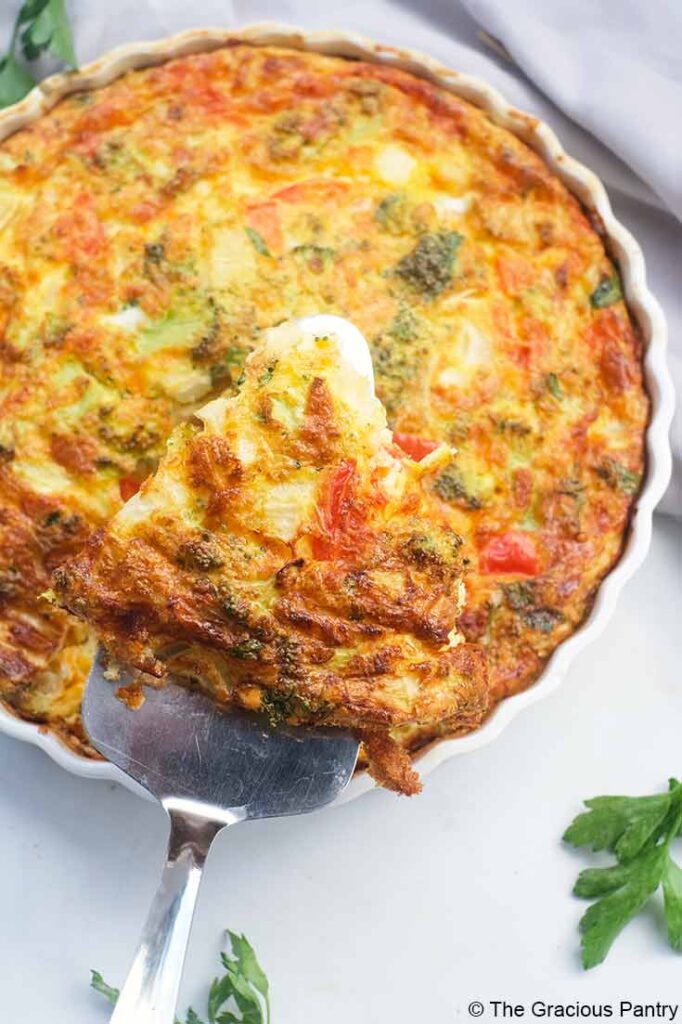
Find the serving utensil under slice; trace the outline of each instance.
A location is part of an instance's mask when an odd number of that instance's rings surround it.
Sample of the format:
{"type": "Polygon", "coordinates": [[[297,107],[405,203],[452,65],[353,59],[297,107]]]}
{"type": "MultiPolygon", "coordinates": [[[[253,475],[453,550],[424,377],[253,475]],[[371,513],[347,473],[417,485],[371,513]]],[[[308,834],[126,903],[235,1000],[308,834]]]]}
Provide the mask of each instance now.
{"type": "Polygon", "coordinates": [[[83,705],[83,719],[88,736],[96,749],[159,800],[170,818],[169,847],[162,877],[145,925],[137,953],[111,1019],[112,1024],[172,1024],[182,971],[203,866],[213,840],[223,828],[244,820],[307,813],[332,801],[345,787],[352,776],[358,753],[358,740],[340,730],[279,727],[272,729],[262,717],[237,711],[222,712],[203,694],[171,683],[161,688],[146,687],[144,705],[133,711],[116,696],[117,686],[104,676],[104,662],[100,654],[89,677],[83,705]]]}
{"type": "MultiPolygon", "coordinates": [[[[126,678],[114,682],[106,678],[104,658],[100,652],[90,674],[82,707],[84,727],[94,747],[161,802],[170,819],[169,846],[161,882],[153,901],[134,961],[111,1018],[112,1024],[172,1024],[193,914],[204,864],[213,840],[222,829],[243,820],[308,813],[332,801],[351,780],[358,753],[358,740],[339,729],[271,727],[264,718],[235,710],[223,711],[200,692],[170,683],[160,688],[146,686],[144,703],[134,711],[115,694],[126,678]]],[[[373,382],[371,361],[365,340],[354,326],[335,316],[318,316],[299,321],[302,328],[320,335],[333,333],[340,340],[343,356],[373,382]]]]}

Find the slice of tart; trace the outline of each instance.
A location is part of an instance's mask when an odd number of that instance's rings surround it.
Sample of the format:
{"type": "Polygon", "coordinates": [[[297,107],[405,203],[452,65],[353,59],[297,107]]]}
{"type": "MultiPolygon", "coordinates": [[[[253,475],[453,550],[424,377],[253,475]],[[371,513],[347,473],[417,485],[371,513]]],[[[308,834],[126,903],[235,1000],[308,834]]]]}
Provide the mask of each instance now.
{"type": "Polygon", "coordinates": [[[350,728],[362,738],[371,773],[385,786],[410,794],[421,787],[407,755],[391,738],[391,729],[416,724],[468,728],[478,723],[487,708],[487,679],[483,649],[464,642],[455,627],[464,597],[462,539],[448,527],[423,484],[453,457],[448,446],[398,446],[387,428],[384,410],[367,380],[348,363],[335,336],[319,337],[290,322],[269,331],[247,361],[238,392],[212,401],[172,433],[157,471],[78,555],[55,573],[57,601],[92,624],[112,659],[162,681],[168,674],[206,690],[217,702],[263,711],[272,719],[350,728]]]}

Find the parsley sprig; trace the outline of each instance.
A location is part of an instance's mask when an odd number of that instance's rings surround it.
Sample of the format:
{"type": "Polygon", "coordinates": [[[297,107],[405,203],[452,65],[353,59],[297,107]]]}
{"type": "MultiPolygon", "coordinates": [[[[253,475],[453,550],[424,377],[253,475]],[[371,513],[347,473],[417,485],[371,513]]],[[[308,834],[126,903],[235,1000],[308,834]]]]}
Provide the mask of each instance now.
{"type": "MultiPolygon", "coordinates": [[[[252,947],[246,938],[228,930],[231,956],[226,951],[221,952],[221,962],[225,974],[213,980],[209,990],[207,1004],[207,1020],[208,1024],[270,1024],[269,984],[252,947]]],[[[90,986],[115,1005],[120,991],[107,984],[99,972],[92,970],[90,986]]],[[[207,1024],[191,1007],[187,1011],[184,1024],[207,1024]]],[[[175,1024],[183,1024],[179,1019],[175,1024]]]]}
{"type": "Polygon", "coordinates": [[[0,107],[5,107],[22,99],[37,82],[21,60],[17,52],[19,48],[26,62],[33,62],[47,52],[72,68],[77,66],[72,33],[64,0],[25,0],[18,12],[7,53],[0,60],[0,107]]]}
{"type": "Polygon", "coordinates": [[[596,901],[587,909],[580,922],[583,967],[589,969],[602,962],[622,929],[634,918],[658,889],[662,886],[665,917],[670,945],[677,951],[682,951],[682,870],[671,856],[670,846],[682,829],[682,783],[675,779],[670,779],[668,792],[645,797],[601,796],[585,801],[588,811],[577,816],[564,834],[564,841],[578,847],[587,847],[594,851],[609,850],[616,856],[616,864],[602,868],[588,868],[580,873],[573,890],[577,897],[596,901]]]}

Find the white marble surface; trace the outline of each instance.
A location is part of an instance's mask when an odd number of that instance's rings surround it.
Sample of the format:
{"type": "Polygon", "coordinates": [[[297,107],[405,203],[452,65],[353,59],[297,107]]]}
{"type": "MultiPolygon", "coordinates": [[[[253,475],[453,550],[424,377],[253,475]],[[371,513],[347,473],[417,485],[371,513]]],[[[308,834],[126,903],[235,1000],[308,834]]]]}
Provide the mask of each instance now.
{"type": "MultiPolygon", "coordinates": [[[[664,944],[659,910],[651,909],[622,936],[604,967],[585,975],[578,966],[576,924],[583,905],[568,893],[583,859],[560,845],[559,836],[584,797],[611,791],[642,792],[664,786],[668,775],[680,773],[681,670],[682,528],[659,517],[649,559],[624,592],[616,615],[601,638],[577,659],[559,691],[521,714],[493,745],[442,766],[428,781],[424,795],[411,801],[376,792],[346,806],[303,819],[247,824],[223,835],[207,868],[181,998],[204,1010],[203,995],[215,969],[222,928],[242,930],[251,938],[272,982],[274,1024],[406,1024],[466,1020],[470,1000],[615,1002],[619,1000],[675,1002],[680,996],[680,961],[664,944]]],[[[2,1020],[33,1024],[96,1024],[107,1019],[106,1004],[88,989],[89,967],[99,968],[113,984],[123,979],[156,880],[166,838],[162,813],[116,786],[74,778],[57,769],[41,752],[0,736],[0,812],[2,1020]]]]}

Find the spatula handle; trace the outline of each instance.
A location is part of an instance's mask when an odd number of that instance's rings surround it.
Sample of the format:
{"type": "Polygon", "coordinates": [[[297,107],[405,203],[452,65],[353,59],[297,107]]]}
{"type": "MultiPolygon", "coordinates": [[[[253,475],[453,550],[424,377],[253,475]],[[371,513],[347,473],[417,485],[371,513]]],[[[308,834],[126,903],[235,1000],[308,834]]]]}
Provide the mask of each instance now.
{"type": "Polygon", "coordinates": [[[170,817],[171,827],[167,857],[160,884],[152,903],[143,931],[137,953],[111,1018],[111,1024],[173,1024],[183,965],[204,864],[212,842],[227,822],[208,819],[184,809],[166,807],[170,817]]]}

